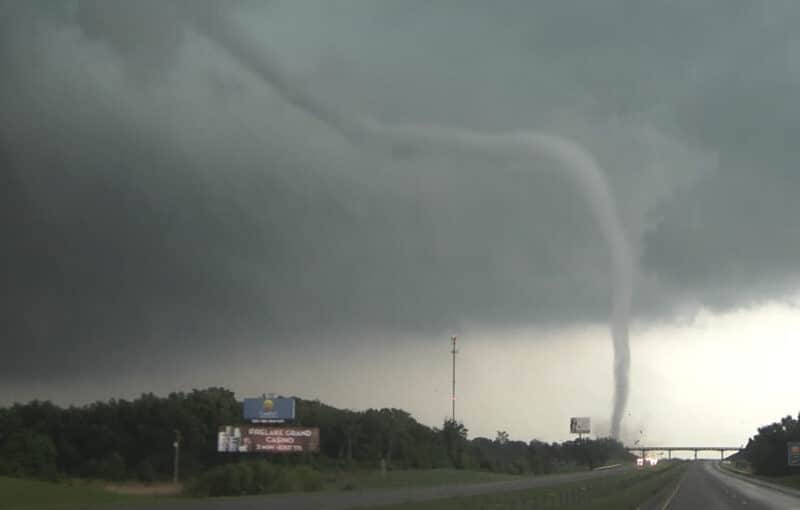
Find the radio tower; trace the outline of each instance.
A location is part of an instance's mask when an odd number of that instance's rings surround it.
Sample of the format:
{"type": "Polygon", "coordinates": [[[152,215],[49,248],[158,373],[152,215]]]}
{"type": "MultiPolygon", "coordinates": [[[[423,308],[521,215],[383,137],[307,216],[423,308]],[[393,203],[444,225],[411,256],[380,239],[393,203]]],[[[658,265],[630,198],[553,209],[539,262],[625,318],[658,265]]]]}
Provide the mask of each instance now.
{"type": "Polygon", "coordinates": [[[456,348],[456,336],[451,336],[452,344],[452,401],[452,420],[455,424],[455,405],[456,401],[455,388],[456,381],[455,377],[456,371],[455,370],[456,355],[458,352],[456,348]]]}

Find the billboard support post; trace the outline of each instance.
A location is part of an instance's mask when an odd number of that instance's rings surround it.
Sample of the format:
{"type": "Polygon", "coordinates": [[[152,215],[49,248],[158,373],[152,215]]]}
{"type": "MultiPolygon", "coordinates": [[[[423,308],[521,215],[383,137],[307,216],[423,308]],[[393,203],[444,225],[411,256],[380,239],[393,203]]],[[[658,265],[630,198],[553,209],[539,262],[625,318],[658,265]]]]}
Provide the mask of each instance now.
{"type": "Polygon", "coordinates": [[[179,480],[179,459],[180,445],[181,435],[180,431],[176,429],[175,432],[175,440],[173,444],[174,450],[174,464],[173,479],[173,483],[177,485],[179,480]]]}

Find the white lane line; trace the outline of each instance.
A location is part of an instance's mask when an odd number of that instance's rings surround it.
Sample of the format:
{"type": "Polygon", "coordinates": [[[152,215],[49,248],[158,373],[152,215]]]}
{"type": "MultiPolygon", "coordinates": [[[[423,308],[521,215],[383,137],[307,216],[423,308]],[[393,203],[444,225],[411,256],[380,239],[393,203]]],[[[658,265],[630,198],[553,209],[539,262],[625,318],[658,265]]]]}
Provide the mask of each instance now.
{"type": "Polygon", "coordinates": [[[683,481],[683,477],[678,482],[674,490],[663,506],[662,505],[661,510],[666,510],[673,499],[677,493],[683,481]]]}
{"type": "Polygon", "coordinates": [[[619,464],[615,464],[598,467],[593,469],[593,471],[598,471],[616,468],[621,466],[621,464],[617,463],[619,464]]]}

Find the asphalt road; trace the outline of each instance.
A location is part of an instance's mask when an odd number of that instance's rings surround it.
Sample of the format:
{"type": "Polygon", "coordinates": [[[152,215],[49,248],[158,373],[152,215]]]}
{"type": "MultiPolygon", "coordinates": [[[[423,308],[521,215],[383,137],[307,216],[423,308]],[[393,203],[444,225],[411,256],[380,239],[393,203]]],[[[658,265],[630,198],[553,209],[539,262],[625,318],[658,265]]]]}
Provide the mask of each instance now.
{"type": "Polygon", "coordinates": [[[800,491],[794,496],[764,485],[758,485],[735,475],[723,471],[716,462],[709,461],[691,462],[686,473],[669,499],[652,506],[647,510],[723,510],[732,509],[763,510],[781,510],[800,509],[800,491]]]}
{"type": "MultiPolygon", "coordinates": [[[[347,492],[332,492],[303,494],[204,499],[182,502],[156,503],[148,505],[124,506],[128,509],[179,510],[185,509],[210,510],[341,510],[367,506],[426,501],[445,498],[470,496],[545,487],[562,483],[601,478],[632,470],[632,466],[612,469],[557,475],[530,477],[524,477],[517,480],[471,484],[455,484],[442,486],[401,489],[375,489],[347,492]]],[[[116,510],[121,510],[123,506],[118,506],[116,510]]]]}

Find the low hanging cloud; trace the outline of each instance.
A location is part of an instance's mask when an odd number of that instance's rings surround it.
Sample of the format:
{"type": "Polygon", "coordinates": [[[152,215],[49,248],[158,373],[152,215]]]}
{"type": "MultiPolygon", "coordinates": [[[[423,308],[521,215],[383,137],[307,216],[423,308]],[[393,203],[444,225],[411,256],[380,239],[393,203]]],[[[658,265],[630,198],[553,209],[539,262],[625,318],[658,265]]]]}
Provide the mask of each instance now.
{"type": "MultiPolygon", "coordinates": [[[[87,2],[48,4],[0,2],[0,203],[8,264],[2,294],[3,347],[17,353],[0,361],[0,377],[7,380],[70,379],[82,372],[123,373],[188,357],[204,359],[229,349],[284,342],[318,345],[328,339],[376,330],[428,335],[467,323],[565,325],[606,321],[611,285],[603,240],[579,194],[553,172],[538,172],[470,154],[408,158],[365,154],[282,99],[213,43],[192,29],[187,17],[219,15],[217,4],[170,2],[87,2]]],[[[634,310],[638,316],[667,320],[686,305],[727,309],[792,294],[798,279],[795,190],[800,178],[790,135],[798,106],[798,49],[786,20],[799,7],[769,3],[685,2],[671,7],[604,5],[603,9],[567,2],[499,9],[482,2],[464,2],[457,10],[409,2],[399,6],[363,3],[343,17],[339,6],[277,2],[263,5],[225,4],[241,25],[317,96],[338,108],[394,122],[437,123],[484,131],[541,130],[572,137],[588,148],[607,172],[640,265],[634,310]]]]}

